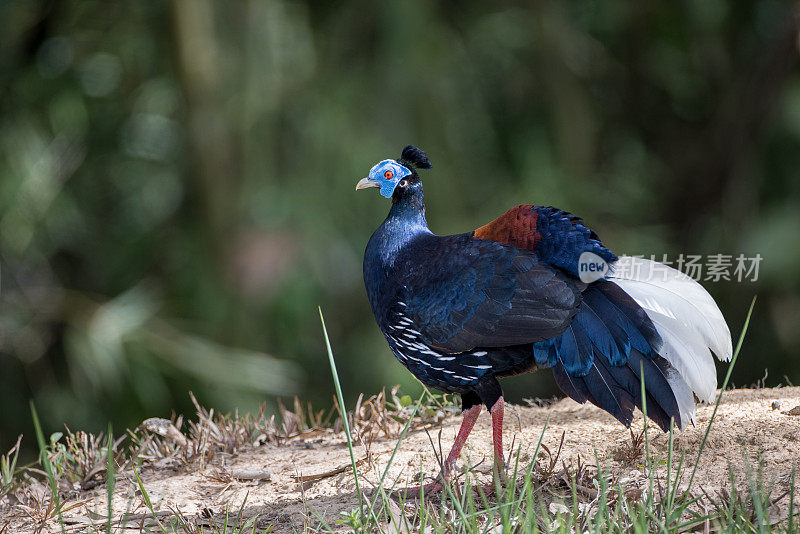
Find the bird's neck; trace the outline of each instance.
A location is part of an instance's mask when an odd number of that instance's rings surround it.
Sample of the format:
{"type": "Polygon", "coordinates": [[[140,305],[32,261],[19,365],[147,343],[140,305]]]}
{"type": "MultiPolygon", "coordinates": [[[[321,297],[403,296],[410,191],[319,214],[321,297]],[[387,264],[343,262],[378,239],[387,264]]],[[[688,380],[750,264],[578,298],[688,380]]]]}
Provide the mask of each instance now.
{"type": "Polygon", "coordinates": [[[427,222],[425,218],[425,213],[424,196],[421,184],[416,184],[401,194],[393,197],[392,204],[387,220],[395,219],[410,226],[421,226],[427,229],[427,222]]]}
{"type": "Polygon", "coordinates": [[[411,189],[398,198],[394,199],[390,212],[379,230],[381,244],[379,252],[384,265],[392,265],[397,254],[402,248],[416,237],[423,234],[431,234],[425,216],[425,210],[423,193],[420,185],[411,189]]]}

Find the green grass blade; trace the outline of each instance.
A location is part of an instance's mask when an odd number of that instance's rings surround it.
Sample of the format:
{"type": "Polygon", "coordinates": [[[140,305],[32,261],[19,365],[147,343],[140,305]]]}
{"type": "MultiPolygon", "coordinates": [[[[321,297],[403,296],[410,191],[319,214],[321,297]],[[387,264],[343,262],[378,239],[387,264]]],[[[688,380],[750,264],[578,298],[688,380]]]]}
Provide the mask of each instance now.
{"type": "Polygon", "coordinates": [[[234,528],[238,528],[241,524],[242,519],[244,510],[249,496],[249,491],[248,491],[245,496],[240,507],[238,512],[237,515],[235,526],[234,528]]]}
{"type": "Polygon", "coordinates": [[[140,477],[139,473],[135,466],[132,467],[135,480],[142,495],[142,497],[154,520],[163,534],[168,534],[166,529],[159,519],[155,511],[148,493],[147,492],[140,477]]]}
{"type": "Polygon", "coordinates": [[[15,446],[11,449],[7,455],[0,456],[0,499],[13,490],[15,486],[14,480],[17,469],[17,464],[23,435],[19,435],[16,442],[15,446]]]}
{"type": "Polygon", "coordinates": [[[405,437],[410,427],[411,423],[418,412],[426,392],[429,394],[426,389],[420,396],[415,405],[399,436],[391,455],[378,483],[378,490],[374,498],[370,504],[370,509],[374,509],[374,507],[377,502],[378,497],[383,496],[384,499],[388,498],[384,490],[384,483],[387,475],[401,444],[405,437]]]}
{"type": "Polygon", "coordinates": [[[724,380],[715,404],[714,408],[699,449],[697,460],[692,471],[685,491],[688,493],[692,486],[693,481],[708,437],[721,401],[722,396],[727,387],[735,364],[738,358],[743,341],[746,334],[757,297],[754,296],[747,314],[745,322],[741,332],[724,380]]]}
{"type": "Polygon", "coordinates": [[[349,450],[357,494],[359,503],[359,509],[363,514],[363,498],[361,493],[356,461],[346,408],[335,362],[321,307],[318,307],[319,313],[328,356],[335,387],[339,404],[341,408],[341,413],[349,450]]]}
{"type": "Polygon", "coordinates": [[[40,422],[38,416],[33,400],[29,403],[38,444],[40,449],[40,459],[47,474],[48,480],[51,490],[51,494],[56,512],[57,512],[62,532],[65,532],[65,526],[63,520],[57,482],[55,476],[52,465],[50,461],[40,422]]]}
{"type": "Polygon", "coordinates": [[[672,513],[672,503],[671,484],[673,452],[674,426],[674,419],[671,419],[668,440],[667,468],[666,475],[666,483],[667,495],[665,511],[666,520],[668,521],[672,513]]]}
{"type": "Polygon", "coordinates": [[[543,438],[548,427],[549,421],[551,414],[548,413],[536,446],[532,460],[526,472],[524,485],[520,495],[522,496],[527,495],[530,490],[531,492],[531,485],[532,473],[538,458],[538,456],[543,440],[543,438]]]}
{"type": "Polygon", "coordinates": [[[645,472],[647,473],[649,481],[647,499],[649,503],[653,497],[653,479],[651,465],[649,442],[649,429],[647,413],[646,391],[645,382],[645,375],[643,365],[643,360],[640,363],[640,381],[642,408],[644,425],[643,429],[645,440],[645,472]]]}
{"type": "Polygon", "coordinates": [[[106,530],[107,534],[111,534],[112,530],[113,510],[113,498],[115,486],[115,467],[113,449],[114,444],[112,426],[110,422],[108,426],[107,445],[107,458],[106,475],[107,497],[107,515],[106,530]]]}

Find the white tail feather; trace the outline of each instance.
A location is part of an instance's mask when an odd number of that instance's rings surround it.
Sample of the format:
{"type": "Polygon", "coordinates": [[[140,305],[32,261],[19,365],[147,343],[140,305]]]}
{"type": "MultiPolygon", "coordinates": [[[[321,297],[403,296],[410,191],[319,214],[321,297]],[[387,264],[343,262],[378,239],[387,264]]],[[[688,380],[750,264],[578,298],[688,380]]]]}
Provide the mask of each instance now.
{"type": "Polygon", "coordinates": [[[611,273],[606,277],[615,283],[629,295],[643,308],[654,324],[664,343],[660,353],[677,371],[680,377],[667,377],[678,401],[682,423],[691,421],[694,411],[694,402],[689,403],[686,394],[687,387],[702,400],[713,403],[718,378],[710,350],[721,360],[726,361],[732,357],[732,342],[729,329],[716,303],[704,288],[690,277],[671,267],[642,258],[621,257],[612,266],[611,273]]]}
{"type": "Polygon", "coordinates": [[[668,382],[677,402],[680,416],[680,423],[679,428],[685,428],[690,423],[694,424],[694,417],[696,409],[696,405],[693,391],[676,369],[672,368],[666,377],[668,382]]]}

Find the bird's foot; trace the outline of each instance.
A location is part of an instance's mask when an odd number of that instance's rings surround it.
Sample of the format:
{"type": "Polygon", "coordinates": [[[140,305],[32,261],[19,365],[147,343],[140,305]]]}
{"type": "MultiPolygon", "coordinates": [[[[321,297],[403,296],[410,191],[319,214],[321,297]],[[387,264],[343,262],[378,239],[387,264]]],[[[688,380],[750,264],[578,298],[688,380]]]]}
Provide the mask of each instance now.
{"type": "Polygon", "coordinates": [[[398,497],[417,498],[421,496],[433,495],[439,493],[443,488],[445,484],[451,484],[453,477],[454,463],[446,463],[440,473],[433,482],[417,486],[410,486],[391,492],[398,497]]]}
{"type": "MultiPolygon", "coordinates": [[[[448,471],[439,475],[434,482],[416,486],[411,486],[392,491],[392,494],[398,497],[413,498],[417,498],[439,494],[444,489],[444,485],[452,483],[455,477],[450,469],[448,471]]],[[[471,486],[473,493],[487,495],[500,495],[514,483],[509,476],[507,467],[504,463],[499,465],[495,463],[492,473],[493,477],[492,483],[480,484],[471,486]]],[[[463,487],[452,486],[457,495],[464,491],[463,487]]]]}

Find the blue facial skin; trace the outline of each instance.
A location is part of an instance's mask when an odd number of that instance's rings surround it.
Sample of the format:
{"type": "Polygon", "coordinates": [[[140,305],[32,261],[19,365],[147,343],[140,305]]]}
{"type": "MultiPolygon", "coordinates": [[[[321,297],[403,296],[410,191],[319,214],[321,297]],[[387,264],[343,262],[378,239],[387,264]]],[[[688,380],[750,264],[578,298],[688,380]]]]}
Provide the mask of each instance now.
{"type": "Polygon", "coordinates": [[[396,185],[405,177],[411,174],[411,170],[400,164],[396,161],[391,159],[387,159],[378,163],[371,169],[368,177],[370,181],[379,184],[381,195],[387,198],[391,198],[396,185]],[[387,171],[391,171],[392,175],[388,180],[386,176],[387,171]]]}

